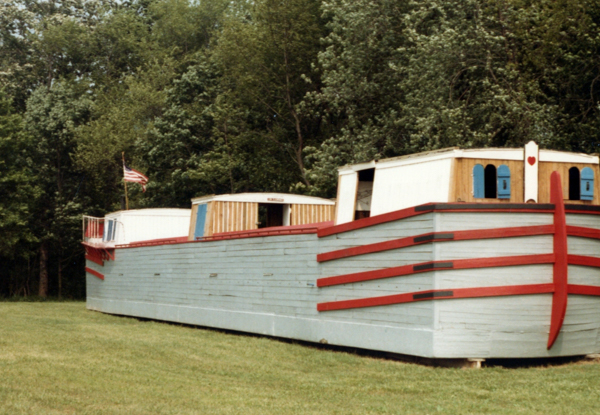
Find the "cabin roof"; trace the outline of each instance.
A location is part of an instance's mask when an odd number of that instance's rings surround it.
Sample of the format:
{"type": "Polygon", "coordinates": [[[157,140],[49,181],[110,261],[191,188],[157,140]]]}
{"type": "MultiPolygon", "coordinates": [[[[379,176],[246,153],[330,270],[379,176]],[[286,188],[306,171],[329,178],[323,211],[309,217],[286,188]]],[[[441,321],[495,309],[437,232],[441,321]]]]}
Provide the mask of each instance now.
{"type": "MultiPolygon", "coordinates": [[[[407,155],[361,163],[343,166],[339,168],[341,174],[373,168],[377,166],[378,169],[433,161],[442,159],[453,158],[471,158],[497,160],[524,160],[524,148],[493,148],[471,149],[461,149],[457,147],[451,147],[437,150],[429,151],[407,155]]],[[[539,162],[557,162],[576,163],[599,164],[599,159],[598,155],[591,155],[580,153],[539,149],[539,162]]]]}
{"type": "Polygon", "coordinates": [[[127,216],[167,216],[171,217],[176,216],[189,216],[192,209],[186,208],[143,208],[145,209],[140,209],[122,210],[109,213],[104,216],[107,218],[113,218],[127,216]]]}
{"type": "Polygon", "coordinates": [[[211,195],[194,198],[192,200],[192,205],[215,201],[245,202],[258,203],[291,204],[322,205],[335,205],[335,201],[328,199],[303,195],[279,193],[241,193],[237,194],[233,194],[211,195]]]}

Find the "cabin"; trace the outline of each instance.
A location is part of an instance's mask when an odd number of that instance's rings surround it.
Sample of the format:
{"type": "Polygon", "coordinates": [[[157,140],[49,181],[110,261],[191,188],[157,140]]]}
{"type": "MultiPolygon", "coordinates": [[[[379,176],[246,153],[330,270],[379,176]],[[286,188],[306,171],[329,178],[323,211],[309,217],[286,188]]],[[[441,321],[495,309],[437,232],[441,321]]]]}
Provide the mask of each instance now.
{"type": "Polygon", "coordinates": [[[213,236],[220,233],[246,231],[273,227],[303,225],[333,221],[335,210],[335,201],[321,198],[293,194],[271,193],[242,193],[237,194],[211,195],[192,199],[191,219],[188,240],[196,240],[213,236]]]}
{"type": "Polygon", "coordinates": [[[562,178],[563,199],[571,204],[600,204],[599,185],[595,179],[599,174],[599,156],[539,149],[536,143],[530,142],[523,148],[503,148],[469,149],[450,148],[340,167],[339,171],[335,225],[427,203],[451,203],[458,202],[481,203],[550,203],[550,174],[556,170],[562,178]]]}
{"type": "Polygon", "coordinates": [[[111,248],[120,245],[125,245],[136,242],[172,238],[186,237],[190,224],[191,209],[163,208],[124,210],[110,213],[103,218],[88,216],[83,216],[83,241],[89,245],[111,248]]]}

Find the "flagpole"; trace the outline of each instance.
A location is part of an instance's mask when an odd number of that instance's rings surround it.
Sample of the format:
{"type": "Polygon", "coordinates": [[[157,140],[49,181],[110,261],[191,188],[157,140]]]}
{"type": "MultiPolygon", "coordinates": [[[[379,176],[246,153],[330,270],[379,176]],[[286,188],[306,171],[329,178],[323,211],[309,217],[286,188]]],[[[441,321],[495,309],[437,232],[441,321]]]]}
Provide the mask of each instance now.
{"type": "MultiPolygon", "coordinates": [[[[127,183],[124,179],[125,196],[126,200],[126,210],[130,209],[129,208],[128,201],[128,196],[127,183]]],[[[125,167],[124,150],[122,153],[123,168],[125,167]]]]}

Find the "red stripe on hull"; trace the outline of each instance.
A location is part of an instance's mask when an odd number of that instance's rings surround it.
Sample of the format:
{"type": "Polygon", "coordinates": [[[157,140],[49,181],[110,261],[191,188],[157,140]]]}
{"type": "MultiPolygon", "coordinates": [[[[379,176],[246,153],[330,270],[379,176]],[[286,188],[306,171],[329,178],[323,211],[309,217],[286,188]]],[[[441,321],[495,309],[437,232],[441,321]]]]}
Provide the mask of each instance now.
{"type": "Polygon", "coordinates": [[[573,265],[578,265],[594,267],[600,267],[600,258],[594,257],[575,255],[568,255],[568,264],[573,265]]]}
{"type": "Polygon", "coordinates": [[[88,267],[85,267],[86,272],[91,274],[102,280],[104,280],[104,275],[88,267]]]}
{"type": "Polygon", "coordinates": [[[598,229],[582,227],[572,226],[566,226],[567,230],[567,236],[573,236],[584,237],[594,239],[600,239],[600,230],[598,229]]]}
{"type": "Polygon", "coordinates": [[[593,286],[583,285],[569,284],[567,287],[568,294],[580,295],[595,296],[600,296],[600,286],[593,286]]]}
{"type": "Polygon", "coordinates": [[[464,288],[449,290],[433,290],[393,295],[377,297],[321,303],[317,305],[317,311],[328,311],[379,306],[424,301],[450,299],[457,299],[508,296],[519,295],[544,294],[554,292],[554,284],[533,284],[531,285],[501,286],[493,287],[464,288]],[[439,292],[442,295],[434,295],[439,292]]]}
{"type": "Polygon", "coordinates": [[[317,255],[317,262],[323,262],[378,252],[435,242],[471,240],[501,238],[542,235],[554,233],[554,225],[544,225],[542,226],[532,226],[489,229],[446,232],[439,232],[417,235],[390,241],[383,242],[365,245],[324,253],[317,255]],[[418,241],[419,238],[431,237],[424,241],[418,241]],[[452,237],[443,237],[451,233],[452,237]]]}
{"type": "Polygon", "coordinates": [[[383,214],[321,229],[317,232],[319,237],[323,237],[385,223],[437,211],[452,212],[492,212],[515,213],[552,213],[555,207],[549,204],[489,203],[430,203],[383,214]]]}
{"type": "Polygon", "coordinates": [[[101,266],[103,266],[104,263],[102,259],[92,255],[86,254],[85,257],[85,259],[95,263],[101,266]]]}
{"type": "Polygon", "coordinates": [[[543,254],[541,255],[531,255],[499,257],[468,259],[462,259],[450,261],[434,261],[376,270],[323,278],[317,280],[317,287],[323,287],[372,280],[409,275],[426,272],[448,269],[465,269],[499,267],[518,265],[530,265],[550,263],[554,262],[554,254],[543,254]],[[442,265],[452,263],[452,266],[441,266],[435,267],[435,265],[442,265]],[[429,265],[433,265],[433,267],[424,268],[429,265]]]}

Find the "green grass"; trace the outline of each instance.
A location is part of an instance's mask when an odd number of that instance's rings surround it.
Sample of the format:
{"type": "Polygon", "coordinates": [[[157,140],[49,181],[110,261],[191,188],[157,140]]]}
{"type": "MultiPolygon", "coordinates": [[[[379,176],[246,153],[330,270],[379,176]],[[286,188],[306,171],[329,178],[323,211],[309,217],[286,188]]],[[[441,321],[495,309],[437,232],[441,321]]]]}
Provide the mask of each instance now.
{"type": "Polygon", "coordinates": [[[595,413],[599,410],[600,364],[581,362],[556,366],[510,369],[493,367],[476,370],[436,368],[316,348],[269,339],[112,316],[86,310],[84,303],[6,303],[0,303],[0,414],[336,414],[360,414],[517,413],[530,414],[595,413]]]}

